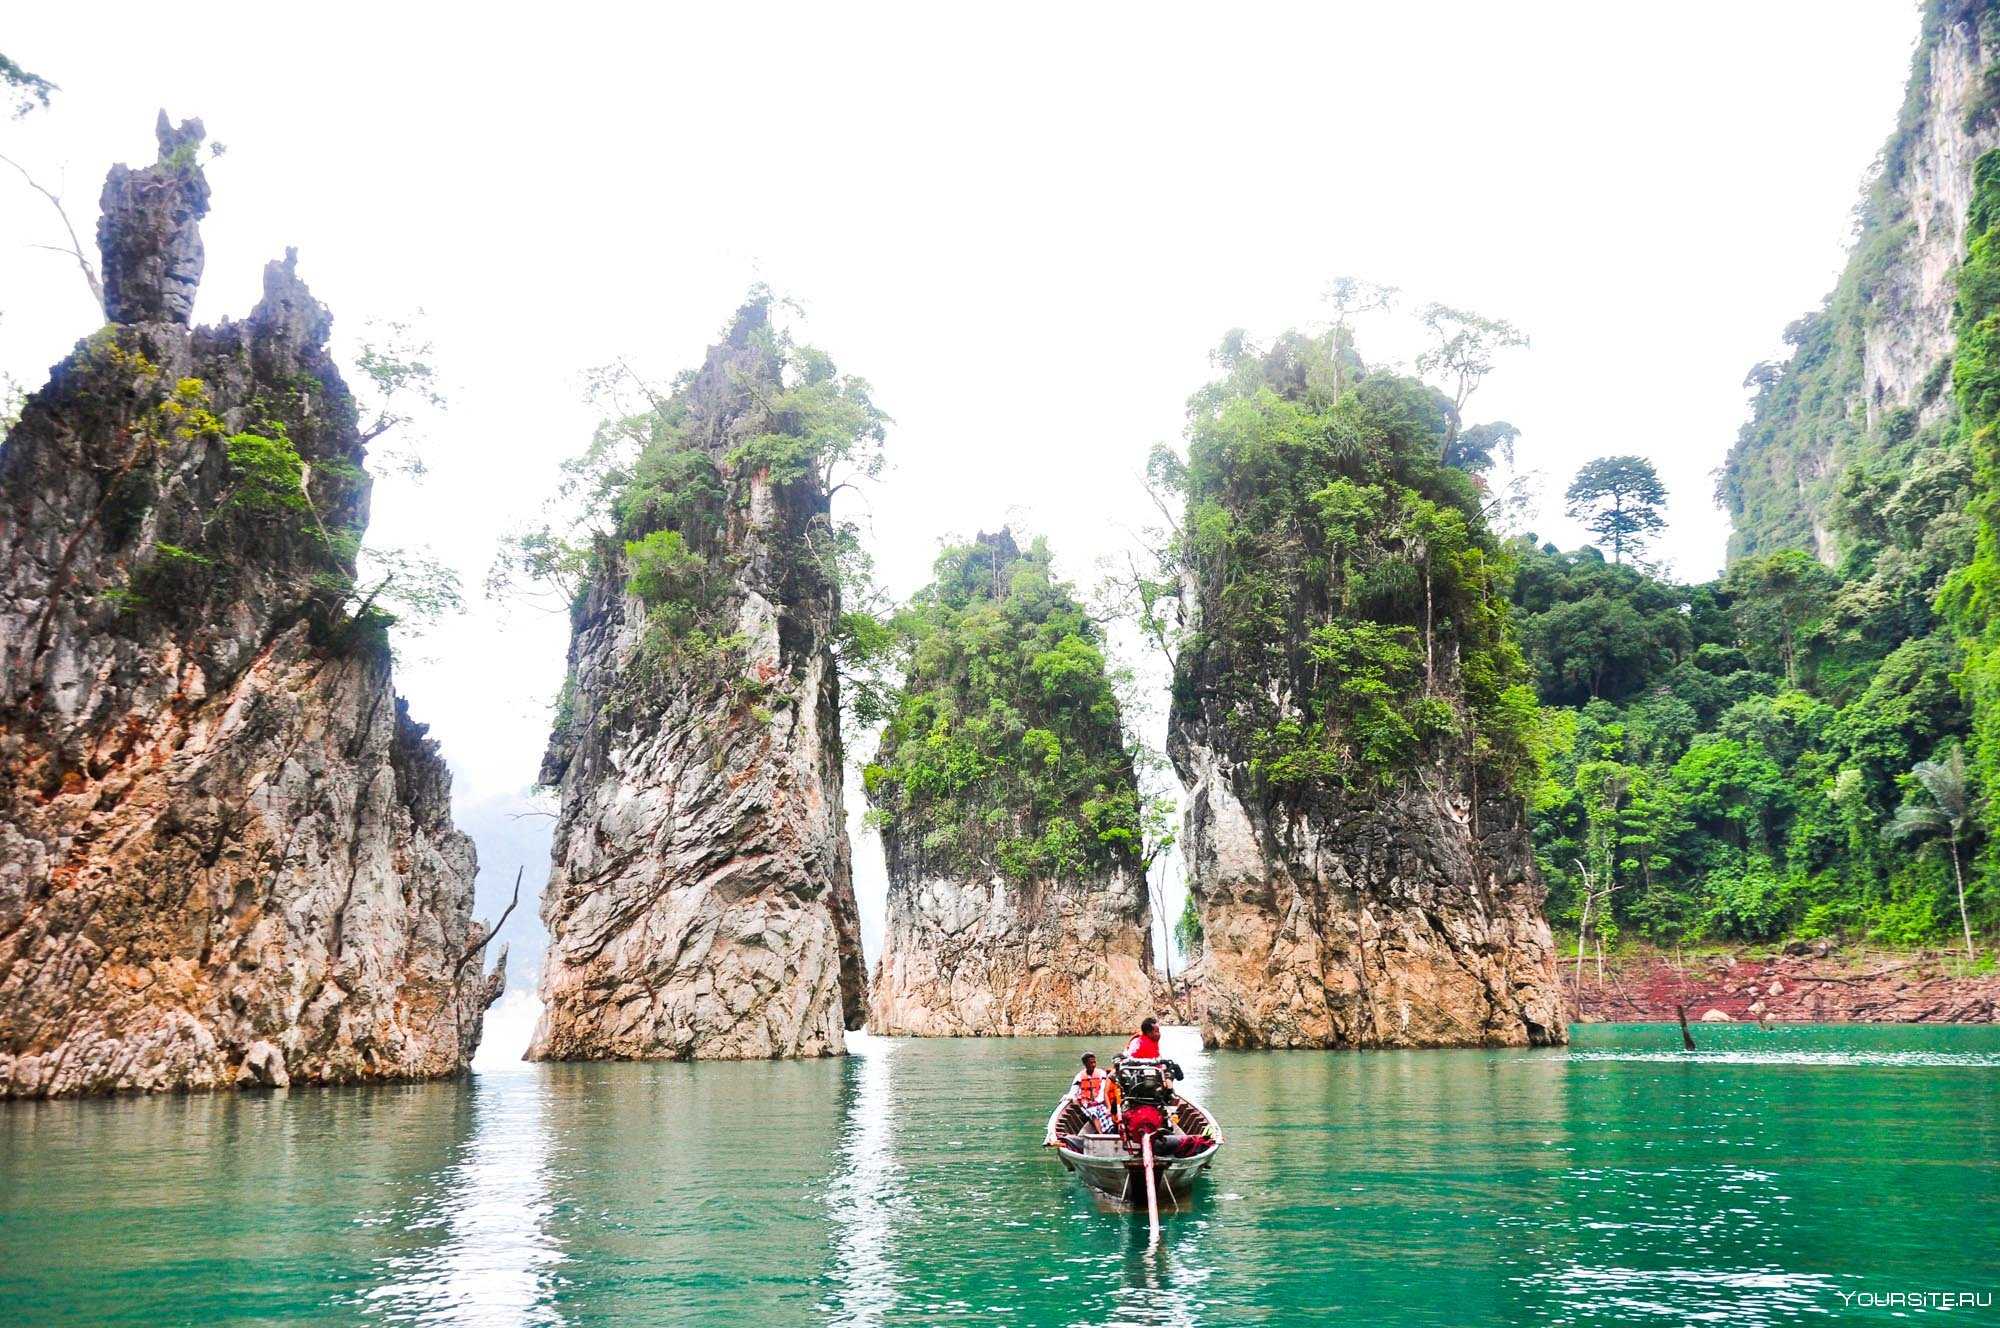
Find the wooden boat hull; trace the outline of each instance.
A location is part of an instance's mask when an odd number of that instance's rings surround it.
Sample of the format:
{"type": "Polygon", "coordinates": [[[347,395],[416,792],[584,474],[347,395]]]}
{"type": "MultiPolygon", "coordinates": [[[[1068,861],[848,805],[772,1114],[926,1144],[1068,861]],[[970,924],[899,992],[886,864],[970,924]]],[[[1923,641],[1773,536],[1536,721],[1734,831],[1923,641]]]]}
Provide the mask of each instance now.
{"type": "MultiPolygon", "coordinates": [[[[1144,1163],[1137,1155],[1127,1152],[1117,1136],[1091,1133],[1079,1107],[1072,1103],[1063,1102],[1050,1118],[1047,1137],[1065,1168],[1079,1176],[1091,1188],[1114,1199],[1137,1204],[1145,1201],[1144,1163]]],[[[1189,1194],[1197,1177],[1211,1165],[1221,1145],[1220,1127],[1211,1114],[1190,1098],[1176,1096],[1173,1111],[1183,1131],[1207,1135],[1216,1142],[1199,1153],[1185,1157],[1161,1158],[1155,1161],[1154,1178],[1159,1196],[1177,1205],[1189,1194]]]]}
{"type": "MultiPolygon", "coordinates": [[[[1058,1153],[1066,1167],[1078,1174],[1088,1186],[1110,1197],[1135,1204],[1144,1202],[1144,1171],[1142,1163],[1127,1157],[1095,1158],[1059,1146],[1058,1153]]],[[[1209,1166],[1217,1149],[1212,1147],[1197,1156],[1155,1162],[1155,1183],[1161,1196],[1179,1202],[1189,1194],[1198,1175],[1209,1166]]]]}

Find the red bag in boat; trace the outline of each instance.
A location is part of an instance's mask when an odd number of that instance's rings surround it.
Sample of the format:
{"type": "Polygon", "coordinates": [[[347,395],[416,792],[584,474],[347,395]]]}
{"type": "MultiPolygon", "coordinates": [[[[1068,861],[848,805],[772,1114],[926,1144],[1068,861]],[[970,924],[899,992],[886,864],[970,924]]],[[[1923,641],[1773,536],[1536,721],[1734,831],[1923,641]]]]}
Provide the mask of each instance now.
{"type": "Polygon", "coordinates": [[[1135,1142],[1144,1135],[1152,1134],[1164,1129],[1166,1121],[1159,1109],[1149,1104],[1135,1106],[1127,1110],[1124,1116],[1124,1126],[1128,1139],[1135,1142]]]}

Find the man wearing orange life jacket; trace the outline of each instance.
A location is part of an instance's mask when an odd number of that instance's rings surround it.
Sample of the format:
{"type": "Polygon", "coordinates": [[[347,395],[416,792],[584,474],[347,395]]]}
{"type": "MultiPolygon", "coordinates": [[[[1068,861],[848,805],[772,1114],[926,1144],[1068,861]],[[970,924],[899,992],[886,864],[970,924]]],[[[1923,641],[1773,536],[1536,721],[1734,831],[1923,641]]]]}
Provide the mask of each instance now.
{"type": "Polygon", "coordinates": [[[1095,1054],[1087,1053],[1082,1056],[1082,1070],[1073,1080],[1070,1097],[1079,1103],[1083,1112],[1098,1133],[1115,1133],[1113,1112],[1117,1102],[1118,1089],[1114,1077],[1098,1068],[1095,1054]]]}

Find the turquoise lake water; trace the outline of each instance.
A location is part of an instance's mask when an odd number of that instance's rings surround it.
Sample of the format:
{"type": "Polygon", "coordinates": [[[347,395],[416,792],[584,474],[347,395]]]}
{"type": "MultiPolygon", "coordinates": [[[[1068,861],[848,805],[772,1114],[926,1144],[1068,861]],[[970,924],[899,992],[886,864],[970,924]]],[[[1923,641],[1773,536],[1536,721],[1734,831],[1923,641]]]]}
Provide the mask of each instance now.
{"type": "Polygon", "coordinates": [[[1683,1056],[1669,1026],[1585,1026],[1572,1049],[1401,1053],[1200,1053],[1182,1033],[1168,1043],[1227,1132],[1220,1160],[1150,1249],[1144,1215],[1108,1210],[1038,1146],[1047,1114],[1086,1041],[857,1040],[848,1059],[809,1063],[520,1067],[445,1085],[192,1098],[0,1104],[0,1323],[760,1324],[1756,1324],[1894,1318],[1867,1298],[1930,1291],[1991,1295],[1995,1306],[1921,1315],[1925,1321],[2000,1324],[2000,1027],[1700,1027],[1701,1053],[1683,1056]]]}

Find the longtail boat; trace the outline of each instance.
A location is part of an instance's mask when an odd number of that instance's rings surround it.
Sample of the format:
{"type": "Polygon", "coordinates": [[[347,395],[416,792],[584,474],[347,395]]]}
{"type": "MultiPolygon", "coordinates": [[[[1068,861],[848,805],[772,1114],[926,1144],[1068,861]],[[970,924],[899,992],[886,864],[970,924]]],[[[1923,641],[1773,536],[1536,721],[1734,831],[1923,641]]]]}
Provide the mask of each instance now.
{"type": "Polygon", "coordinates": [[[1156,1203],[1162,1198],[1178,1207],[1199,1174],[1211,1165],[1223,1141],[1219,1123],[1209,1111],[1186,1095],[1170,1090],[1161,1105],[1171,1128],[1188,1135],[1206,1135],[1212,1141],[1204,1150],[1185,1156],[1150,1158],[1148,1150],[1116,1133],[1097,1133],[1078,1102],[1065,1096],[1049,1119],[1044,1145],[1054,1148],[1064,1167],[1099,1192],[1128,1203],[1156,1203]],[[1146,1176],[1149,1168],[1154,1176],[1153,1196],[1147,1195],[1146,1176]]]}

